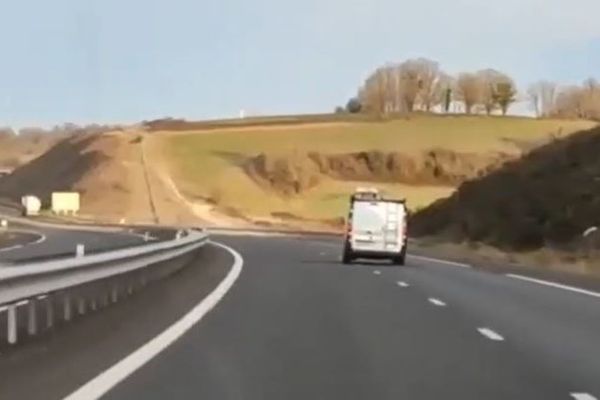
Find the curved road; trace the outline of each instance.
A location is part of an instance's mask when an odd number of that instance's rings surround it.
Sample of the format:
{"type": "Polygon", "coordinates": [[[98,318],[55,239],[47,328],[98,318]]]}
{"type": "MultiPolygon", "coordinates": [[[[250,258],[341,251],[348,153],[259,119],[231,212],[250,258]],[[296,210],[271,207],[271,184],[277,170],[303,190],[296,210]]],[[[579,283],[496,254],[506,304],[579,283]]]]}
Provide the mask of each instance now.
{"type": "MultiPolygon", "coordinates": [[[[75,253],[76,244],[83,244],[87,252],[95,252],[144,243],[144,234],[140,231],[98,231],[72,228],[66,229],[24,225],[17,223],[11,223],[11,229],[20,229],[34,233],[38,236],[36,240],[29,239],[21,244],[11,243],[10,247],[0,250],[0,264],[7,263],[22,262],[46,257],[59,256],[64,256],[75,253]]],[[[158,235],[151,233],[152,237],[161,235],[162,231],[158,235]]]]}
{"type": "Polygon", "coordinates": [[[575,398],[592,399],[592,394],[600,395],[600,299],[445,263],[412,257],[404,269],[382,264],[343,266],[339,260],[341,246],[334,242],[288,239],[230,238],[223,240],[237,249],[245,257],[245,267],[239,282],[213,313],[189,332],[186,336],[108,394],[107,399],[163,399],[168,398],[245,399],[536,399],[542,400],[575,398]]]}
{"type": "MultiPolygon", "coordinates": [[[[394,267],[379,263],[344,266],[339,261],[341,246],[334,240],[233,236],[216,238],[236,249],[245,259],[240,278],[212,312],[169,347],[111,389],[104,399],[303,399],[457,399],[461,400],[552,399],[594,400],[600,394],[600,299],[595,292],[574,292],[568,288],[555,287],[423,257],[409,256],[407,267],[394,267]]],[[[0,362],[2,376],[26,370],[29,376],[12,380],[14,386],[0,393],[25,399],[36,397],[32,393],[44,393],[47,398],[62,398],[98,375],[177,320],[206,296],[205,283],[222,279],[232,262],[224,249],[208,246],[200,264],[154,288],[164,294],[146,293],[129,305],[138,313],[101,312],[65,335],[63,342],[50,345],[19,360],[0,362]],[[89,335],[100,326],[120,326],[109,335],[89,335]],[[37,392],[20,388],[19,382],[38,381],[37,392]],[[61,364],[60,374],[50,374],[47,365],[61,364]]]]}

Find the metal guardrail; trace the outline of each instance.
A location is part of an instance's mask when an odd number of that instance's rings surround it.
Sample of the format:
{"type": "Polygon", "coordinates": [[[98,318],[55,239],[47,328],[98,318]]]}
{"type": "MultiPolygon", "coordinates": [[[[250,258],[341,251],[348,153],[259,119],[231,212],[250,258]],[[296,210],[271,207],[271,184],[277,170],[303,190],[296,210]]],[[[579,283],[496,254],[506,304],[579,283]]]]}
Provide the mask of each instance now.
{"type": "Polygon", "coordinates": [[[150,282],[165,277],[184,266],[192,252],[205,244],[209,238],[206,231],[189,230],[177,232],[176,238],[172,240],[100,253],[56,260],[42,261],[0,268],[0,347],[7,344],[16,344],[20,337],[28,338],[53,329],[58,325],[70,321],[76,316],[105,307],[129,295],[145,286],[150,282]]]}

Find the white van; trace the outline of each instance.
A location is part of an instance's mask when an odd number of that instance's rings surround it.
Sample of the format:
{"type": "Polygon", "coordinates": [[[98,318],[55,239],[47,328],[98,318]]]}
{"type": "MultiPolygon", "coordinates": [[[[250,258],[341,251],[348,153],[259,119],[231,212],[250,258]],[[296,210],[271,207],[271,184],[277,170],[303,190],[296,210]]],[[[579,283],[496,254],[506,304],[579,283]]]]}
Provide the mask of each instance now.
{"type": "Polygon", "coordinates": [[[383,199],[375,189],[358,189],[351,199],[345,234],[343,258],[343,262],[347,264],[358,258],[389,259],[396,265],[404,265],[407,251],[407,223],[408,215],[405,200],[399,200],[383,199]]]}

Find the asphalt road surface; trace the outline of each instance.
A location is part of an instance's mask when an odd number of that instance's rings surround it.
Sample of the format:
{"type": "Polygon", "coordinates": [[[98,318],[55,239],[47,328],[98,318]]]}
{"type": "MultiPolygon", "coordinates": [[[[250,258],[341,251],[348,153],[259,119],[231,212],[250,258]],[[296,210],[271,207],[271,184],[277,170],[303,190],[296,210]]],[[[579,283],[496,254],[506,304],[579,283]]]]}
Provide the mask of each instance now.
{"type": "MultiPolygon", "coordinates": [[[[341,245],[332,240],[248,237],[222,237],[217,239],[236,249],[245,258],[242,273],[233,287],[209,314],[174,343],[107,392],[104,399],[258,399],[455,399],[459,400],[556,399],[592,400],[600,395],[600,299],[595,292],[577,292],[563,288],[420,257],[409,257],[406,267],[395,267],[382,263],[343,265],[339,262],[341,245]]],[[[129,317],[99,339],[88,335],[85,347],[71,345],[79,340],[45,346],[15,367],[0,360],[0,372],[18,387],[19,380],[10,380],[10,373],[22,369],[28,371],[27,381],[40,382],[37,390],[51,398],[62,398],[139,347],[139,343],[123,346],[123,337],[140,336],[164,329],[207,295],[201,284],[206,277],[190,275],[167,292],[172,299],[184,299],[175,306],[165,306],[163,301],[153,304],[151,296],[138,305],[140,313],[128,313],[129,317]],[[38,379],[49,373],[46,366],[58,355],[54,362],[66,369],[50,380],[38,379]],[[118,347],[121,354],[107,358],[105,349],[118,347]],[[148,316],[142,313],[158,304],[166,307],[148,316]]],[[[220,256],[219,271],[209,276],[224,275],[228,262],[222,262],[227,251],[214,247],[210,251],[220,256]]],[[[21,391],[18,398],[34,398],[21,391]]],[[[98,321],[109,316],[99,312],[98,321]]],[[[208,257],[202,264],[212,263],[208,257]]]]}
{"type": "MultiPolygon", "coordinates": [[[[77,244],[83,244],[87,252],[95,252],[109,250],[115,248],[131,246],[144,243],[144,235],[141,230],[137,231],[98,231],[30,226],[17,223],[10,223],[11,229],[23,229],[38,237],[33,240],[29,238],[19,243],[13,243],[0,249],[0,264],[34,260],[51,256],[74,254],[77,244]]],[[[157,235],[150,232],[151,237],[160,237],[162,233],[157,235]]]]}

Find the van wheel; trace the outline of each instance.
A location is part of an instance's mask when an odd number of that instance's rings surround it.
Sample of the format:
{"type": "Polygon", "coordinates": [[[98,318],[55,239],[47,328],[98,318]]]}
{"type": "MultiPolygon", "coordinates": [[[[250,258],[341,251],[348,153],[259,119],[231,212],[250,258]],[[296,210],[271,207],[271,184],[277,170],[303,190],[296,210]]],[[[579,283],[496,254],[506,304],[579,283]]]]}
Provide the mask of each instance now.
{"type": "Polygon", "coordinates": [[[392,261],[394,265],[404,266],[405,265],[406,257],[406,247],[405,245],[399,255],[392,258],[392,261]]]}
{"type": "Polygon", "coordinates": [[[392,258],[392,262],[394,265],[403,266],[405,265],[405,259],[400,256],[396,256],[392,258]]]}
{"type": "Polygon", "coordinates": [[[346,253],[343,254],[342,260],[343,264],[351,264],[352,260],[353,260],[351,256],[346,253]]]}
{"type": "Polygon", "coordinates": [[[350,251],[349,246],[345,246],[343,253],[342,260],[343,264],[349,264],[353,261],[354,257],[351,250],[350,251]]]}

